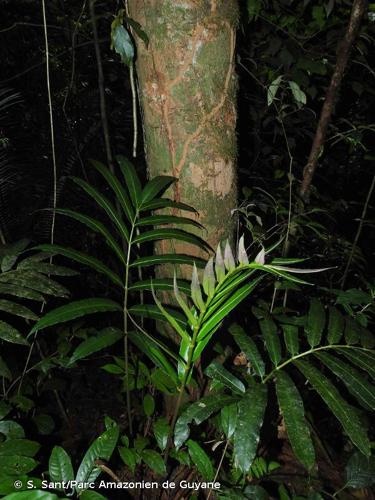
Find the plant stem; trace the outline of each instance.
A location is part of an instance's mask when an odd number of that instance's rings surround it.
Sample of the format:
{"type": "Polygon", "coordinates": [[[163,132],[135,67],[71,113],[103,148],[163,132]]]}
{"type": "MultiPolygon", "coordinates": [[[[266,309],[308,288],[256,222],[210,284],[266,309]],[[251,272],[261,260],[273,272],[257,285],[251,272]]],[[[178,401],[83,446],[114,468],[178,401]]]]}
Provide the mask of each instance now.
{"type": "Polygon", "coordinates": [[[179,388],[179,395],[176,404],[170,428],[167,444],[164,454],[164,461],[167,462],[168,457],[171,445],[171,442],[174,430],[182,400],[185,390],[191,369],[192,360],[195,348],[196,343],[200,328],[200,321],[195,328],[194,331],[189,348],[188,353],[184,374],[181,384],[179,388]]]}
{"type": "Polygon", "coordinates": [[[97,63],[98,80],[98,84],[100,99],[100,107],[103,132],[106,154],[109,167],[112,173],[114,173],[113,160],[111,148],[108,121],[106,107],[104,83],[104,78],[102,62],[99,44],[99,40],[97,27],[95,15],[95,0],[90,0],[89,4],[92,26],[94,41],[95,51],[97,63]]]}
{"type": "Polygon", "coordinates": [[[329,345],[317,347],[304,352],[290,358],[276,367],[263,379],[262,383],[266,383],[274,376],[276,372],[280,370],[286,366],[290,363],[298,359],[322,350],[333,349],[345,348],[368,351],[368,349],[345,344],[343,345],[329,345]]]}
{"type": "MultiPolygon", "coordinates": [[[[213,483],[215,483],[218,477],[222,464],[224,460],[225,456],[229,443],[229,439],[227,439],[223,452],[221,456],[220,461],[213,480],[213,483]]],[[[207,499],[208,500],[209,500],[212,494],[212,490],[211,488],[208,494],[207,499]]]]}
{"type": "Polygon", "coordinates": [[[126,395],[126,402],[127,412],[129,427],[129,432],[131,436],[133,432],[132,422],[131,411],[131,402],[129,384],[129,361],[128,338],[128,298],[129,276],[129,269],[133,235],[135,228],[135,221],[138,215],[137,212],[134,218],[129,236],[125,269],[124,293],[123,312],[124,342],[124,353],[125,373],[126,395]]]}
{"type": "MultiPolygon", "coordinates": [[[[50,243],[54,244],[54,237],[56,213],[57,199],[57,168],[55,144],[54,122],[53,115],[52,97],[50,81],[50,67],[49,46],[47,29],[46,12],[45,0],[42,0],[42,8],[44,32],[45,44],[46,70],[46,75],[47,89],[49,108],[51,144],[53,171],[53,208],[50,235],[50,243]]],[[[50,259],[50,263],[52,263],[52,256],[50,259]]]]}

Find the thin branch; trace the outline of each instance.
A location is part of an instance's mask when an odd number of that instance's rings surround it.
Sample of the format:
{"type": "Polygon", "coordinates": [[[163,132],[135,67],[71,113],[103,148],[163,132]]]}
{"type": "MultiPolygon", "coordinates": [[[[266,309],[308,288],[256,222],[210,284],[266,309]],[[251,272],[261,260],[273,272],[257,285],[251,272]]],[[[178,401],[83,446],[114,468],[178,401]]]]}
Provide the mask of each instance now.
{"type": "Polygon", "coordinates": [[[95,15],[95,0],[90,0],[89,4],[92,27],[94,39],[94,44],[97,63],[98,80],[98,84],[100,97],[100,106],[101,116],[103,131],[107,160],[110,169],[113,174],[114,172],[113,161],[111,149],[110,138],[107,114],[106,108],[106,104],[104,84],[104,78],[101,55],[100,50],[98,33],[95,15]]]}
{"type": "MultiPolygon", "coordinates": [[[[5,80],[0,81],[0,85],[4,85],[24,75],[45,64],[45,60],[42,60],[42,61],[33,65],[5,80]]],[[[71,51],[72,47],[68,49],[63,51],[58,54],[54,54],[54,57],[57,58],[65,55],[71,51]]],[[[74,48],[78,48],[93,44],[94,42],[90,40],[90,41],[83,42],[75,46],[77,47],[74,48]]],[[[109,38],[104,38],[97,41],[100,43],[108,42],[109,38]]]]}
{"type": "Polygon", "coordinates": [[[354,0],[350,18],[344,38],[339,44],[337,58],[335,67],[321,112],[318,124],[309,157],[303,173],[303,178],[300,190],[300,195],[305,201],[309,200],[310,187],[316,170],[318,161],[323,149],[328,128],[332,115],[340,86],[348,63],[350,52],[359,30],[362,18],[366,10],[367,4],[367,0],[354,0]]]}
{"type": "Polygon", "coordinates": [[[44,28],[45,45],[46,63],[46,75],[48,96],[49,108],[50,125],[51,141],[52,155],[53,169],[53,208],[51,228],[50,235],[50,243],[53,244],[54,242],[54,235],[56,214],[57,200],[57,168],[56,157],[55,144],[54,125],[53,114],[52,99],[50,81],[49,49],[46,16],[45,0],[42,0],[42,5],[44,28]]]}
{"type": "MultiPolygon", "coordinates": [[[[44,28],[44,24],[33,23],[23,22],[15,22],[10,26],[1,30],[0,29],[0,33],[4,33],[10,31],[19,26],[39,27],[44,28]]],[[[53,29],[63,31],[69,31],[65,28],[60,26],[52,25],[47,25],[48,30],[49,29],[53,29]]]]}

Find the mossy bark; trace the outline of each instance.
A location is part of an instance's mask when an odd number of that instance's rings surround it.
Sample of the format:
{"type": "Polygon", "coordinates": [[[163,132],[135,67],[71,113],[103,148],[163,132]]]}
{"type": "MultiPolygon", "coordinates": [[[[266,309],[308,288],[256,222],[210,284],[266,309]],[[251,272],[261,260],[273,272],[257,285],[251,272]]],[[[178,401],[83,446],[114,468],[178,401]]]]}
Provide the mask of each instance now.
{"type": "MultiPolygon", "coordinates": [[[[200,234],[214,249],[221,240],[233,236],[234,221],[231,212],[237,202],[236,169],[236,91],[237,83],[234,66],[235,39],[238,16],[237,0],[129,0],[129,16],[139,22],[149,38],[148,48],[137,38],[137,71],[143,120],[146,155],[150,176],[163,175],[172,175],[179,179],[174,188],[173,199],[193,205],[199,213],[198,221],[206,227],[200,234]]],[[[186,245],[174,244],[173,250],[186,252],[186,245]]],[[[170,242],[165,242],[160,250],[170,252],[170,242]]]]}

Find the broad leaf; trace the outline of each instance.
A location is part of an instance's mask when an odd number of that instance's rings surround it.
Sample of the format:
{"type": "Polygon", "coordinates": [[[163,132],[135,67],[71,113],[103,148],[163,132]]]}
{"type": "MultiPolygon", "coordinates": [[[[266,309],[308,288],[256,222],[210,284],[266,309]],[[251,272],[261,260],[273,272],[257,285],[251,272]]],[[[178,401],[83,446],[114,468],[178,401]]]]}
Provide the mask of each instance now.
{"type": "Polygon", "coordinates": [[[214,479],[215,473],[214,469],[209,457],[205,451],[201,447],[198,443],[190,439],[187,442],[188,451],[191,458],[192,462],[196,467],[201,476],[207,481],[211,481],[214,479]]]}
{"type": "Polygon", "coordinates": [[[221,426],[227,438],[230,439],[234,434],[237,424],[237,418],[238,408],[237,404],[229,404],[231,405],[224,406],[221,411],[220,415],[221,421],[221,426]]]}
{"type": "Polygon", "coordinates": [[[233,337],[235,341],[250,363],[256,374],[262,378],[265,373],[265,367],[264,362],[255,343],[251,337],[245,333],[245,332],[238,324],[234,324],[230,326],[229,331],[233,337]]]}
{"type": "Polygon", "coordinates": [[[357,411],[344,400],[335,386],[318,370],[310,364],[304,361],[293,361],[296,365],[325,402],[332,412],[340,422],[349,437],[355,446],[368,457],[370,454],[370,445],[367,434],[362,421],[359,417],[357,411]]]}
{"type": "Polygon", "coordinates": [[[315,462],[315,454],[313,444],[311,439],[309,426],[305,418],[303,402],[298,390],[292,380],[286,372],[278,371],[276,378],[276,387],[277,395],[281,412],[284,418],[286,429],[293,451],[300,462],[309,470],[312,468],[315,462]]]}
{"type": "Polygon", "coordinates": [[[149,449],[146,449],[141,452],[142,461],[143,460],[156,474],[161,475],[166,473],[166,469],[164,461],[160,454],[157,451],[149,449]]]}
{"type": "Polygon", "coordinates": [[[203,398],[189,405],[187,409],[181,414],[176,423],[174,431],[174,442],[177,449],[188,439],[190,432],[189,426],[193,421],[198,425],[210,417],[214,413],[218,411],[223,407],[238,401],[238,397],[219,394],[215,394],[203,398]]]}
{"type": "Polygon", "coordinates": [[[356,451],[349,460],[345,469],[346,473],[347,486],[351,488],[367,488],[375,484],[375,456],[367,457],[360,453],[361,452],[356,451]]]}
{"type": "Polygon", "coordinates": [[[323,307],[321,303],[318,299],[314,298],[311,301],[309,310],[307,318],[307,324],[305,328],[306,333],[307,337],[309,343],[312,348],[320,344],[322,335],[325,325],[325,312],[323,307]]]}
{"type": "Polygon", "coordinates": [[[170,427],[166,419],[162,417],[156,420],[153,425],[154,435],[158,445],[162,452],[166,448],[168,440],[169,433],[170,431],[170,427]]]}
{"type": "Polygon", "coordinates": [[[90,337],[82,342],[75,350],[69,360],[68,365],[71,365],[77,361],[101,350],[114,344],[123,337],[123,332],[116,328],[112,327],[108,327],[100,331],[95,335],[90,337]]]}
{"type": "Polygon", "coordinates": [[[240,394],[246,391],[244,384],[221,364],[217,361],[213,361],[205,370],[205,374],[209,377],[220,382],[232,391],[240,394]]]}
{"type": "Polygon", "coordinates": [[[66,482],[74,480],[74,473],[71,460],[68,454],[63,448],[59,446],[55,446],[52,451],[49,461],[49,473],[51,481],[56,482],[66,482]]]}
{"type": "Polygon", "coordinates": [[[347,363],[344,362],[336,357],[329,354],[321,352],[314,355],[329,368],[345,385],[350,393],[354,395],[361,404],[367,409],[375,410],[375,387],[367,381],[363,374],[347,363]]]}
{"type": "Polygon", "coordinates": [[[0,310],[13,315],[36,321],[40,318],[32,311],[28,308],[24,306],[5,299],[0,299],[0,310]]]}
{"type": "Polygon", "coordinates": [[[42,294],[31,289],[21,285],[17,285],[5,284],[0,283],[0,293],[2,294],[9,295],[21,298],[25,298],[30,300],[34,300],[39,302],[43,302],[44,298],[42,294]]]}
{"type": "Polygon", "coordinates": [[[337,308],[330,306],[329,311],[329,315],[328,332],[327,337],[329,344],[335,344],[339,343],[342,336],[344,332],[344,319],[340,312],[339,312],[337,308]]]}
{"type": "Polygon", "coordinates": [[[256,384],[247,391],[238,404],[238,416],[236,430],[234,436],[234,456],[235,464],[242,472],[247,473],[255,457],[260,437],[260,429],[262,425],[264,413],[267,402],[267,387],[262,384],[256,384]]]}
{"type": "Polygon", "coordinates": [[[281,359],[281,346],[280,341],[277,330],[277,327],[275,323],[268,314],[265,314],[264,318],[259,321],[259,325],[262,333],[265,344],[272,362],[276,367],[281,359]]]}
{"type": "Polygon", "coordinates": [[[337,351],[359,367],[364,370],[375,380],[375,353],[373,352],[362,349],[350,348],[349,349],[343,348],[339,348],[337,351]]]}
{"type": "Polygon", "coordinates": [[[16,344],[25,345],[29,345],[28,341],[24,338],[22,336],[20,332],[6,322],[0,320],[0,339],[1,339],[7,342],[16,344]]]}
{"type": "Polygon", "coordinates": [[[17,455],[27,457],[31,457],[35,456],[38,451],[40,447],[39,443],[25,439],[8,439],[0,444],[0,456],[8,456],[17,455]]]}
{"type": "Polygon", "coordinates": [[[79,467],[76,477],[76,482],[94,482],[101,472],[100,468],[96,467],[95,463],[97,459],[109,460],[114,450],[118,440],[119,434],[119,427],[116,425],[107,430],[93,442],[87,451],[79,467]]]}
{"type": "Polygon", "coordinates": [[[292,356],[296,356],[299,352],[298,328],[296,325],[288,324],[282,324],[282,326],[284,337],[285,344],[288,351],[292,356]]]}

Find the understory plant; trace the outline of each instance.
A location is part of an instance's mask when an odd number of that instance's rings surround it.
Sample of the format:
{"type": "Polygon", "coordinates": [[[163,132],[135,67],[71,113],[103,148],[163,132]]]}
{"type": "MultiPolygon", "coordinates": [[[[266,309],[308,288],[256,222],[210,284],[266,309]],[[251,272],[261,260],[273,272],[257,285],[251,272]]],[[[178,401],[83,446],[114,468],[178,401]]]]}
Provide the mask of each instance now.
{"type": "MultiPolygon", "coordinates": [[[[69,276],[75,273],[66,267],[44,262],[57,254],[95,270],[110,284],[111,298],[92,298],[73,301],[40,315],[32,313],[20,303],[3,300],[0,304],[13,316],[17,314],[34,323],[27,338],[7,327],[13,338],[32,345],[47,334],[43,330],[58,331],[65,322],[85,319],[91,314],[106,312],[108,326],[81,331],[78,325],[54,353],[43,360],[44,372],[48,373],[52,366],[67,371],[94,354],[115,348],[123,340],[124,356],[116,354],[101,369],[121,379],[127,410],[126,424],[121,428],[109,418],[105,419],[106,431],[90,446],[75,476],[71,460],[62,446],[55,447],[50,456],[48,477],[53,481],[96,479],[103,472],[120,482],[119,476],[108,463],[116,450],[127,471],[134,475],[141,466],[159,477],[172,477],[176,470],[186,471],[186,477],[192,469],[205,481],[220,481],[224,487],[216,494],[223,498],[249,498],[267,498],[267,492],[257,483],[276,474],[279,465],[259,455],[263,427],[275,425],[269,418],[269,411],[277,405],[278,423],[284,429],[294,454],[310,478],[316,477],[316,449],[320,441],[314,429],[314,413],[305,384],[321,397],[357,451],[362,472],[372,466],[371,444],[367,434],[366,413],[375,408],[373,334],[339,305],[326,307],[320,297],[310,299],[307,312],[270,306],[257,298],[256,291],[277,280],[285,285],[309,287],[301,275],[325,270],[300,268],[303,259],[271,258],[275,248],[263,249],[251,259],[242,236],[234,252],[228,242],[219,246],[207,261],[193,255],[152,253],[152,244],[157,240],[174,239],[186,242],[209,255],[211,250],[201,238],[186,228],[201,229],[193,208],[166,198],[164,194],[175,180],[171,177],[157,177],[142,186],[133,165],[123,157],[118,157],[119,176],[97,161],[92,163],[105,182],[106,194],[79,178],[72,179],[95,203],[106,218],[106,223],[90,215],[67,209],[58,209],[57,213],[75,220],[102,236],[110,252],[102,260],[72,248],[47,244],[34,247],[34,254],[23,256],[24,244],[10,256],[3,257],[0,284],[8,284],[7,293],[17,298],[44,301],[45,295],[52,294],[68,299],[68,290],[53,279],[52,275],[69,276]],[[158,333],[152,324],[154,320],[167,322],[176,334],[170,339],[162,328],[158,333]],[[244,322],[230,323],[229,314],[245,303],[244,322]],[[154,269],[161,265],[174,267],[174,276],[161,279],[154,269]],[[180,265],[192,265],[191,280],[178,279],[180,265]],[[169,292],[170,299],[164,304],[159,292],[169,292]],[[175,214],[179,211],[191,212],[191,218],[175,214]],[[168,398],[172,401],[172,412],[165,410],[168,398]],[[353,398],[358,401],[361,411],[353,406],[353,398]],[[208,453],[208,442],[212,446],[213,456],[208,453]]],[[[4,437],[0,450],[19,445],[19,455],[2,453],[7,488],[0,482],[0,494],[8,494],[10,480],[21,473],[16,457],[25,457],[24,481],[38,465],[33,458],[40,445],[11,442],[26,437],[17,422],[0,420],[0,432],[4,437]]],[[[4,393],[3,418],[12,410],[11,393],[28,372],[27,367],[4,393]]],[[[100,493],[83,489],[74,492],[82,498],[105,498],[100,493]]],[[[40,498],[29,491],[16,493],[8,498],[40,498]]],[[[281,484],[279,498],[289,498],[287,488],[281,484]]],[[[7,379],[9,368],[2,362],[2,376],[7,379]]],[[[48,498],[68,494],[64,489],[48,498]]]]}

